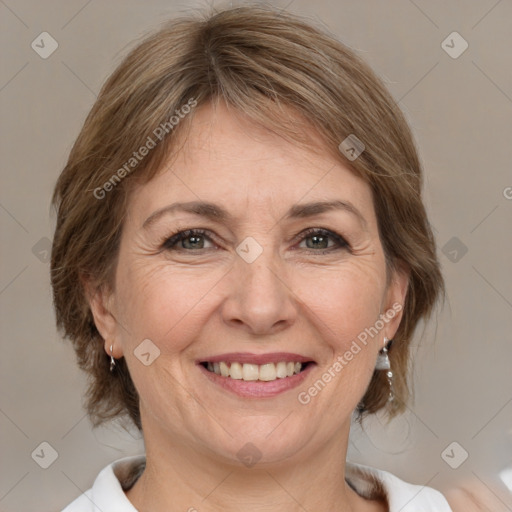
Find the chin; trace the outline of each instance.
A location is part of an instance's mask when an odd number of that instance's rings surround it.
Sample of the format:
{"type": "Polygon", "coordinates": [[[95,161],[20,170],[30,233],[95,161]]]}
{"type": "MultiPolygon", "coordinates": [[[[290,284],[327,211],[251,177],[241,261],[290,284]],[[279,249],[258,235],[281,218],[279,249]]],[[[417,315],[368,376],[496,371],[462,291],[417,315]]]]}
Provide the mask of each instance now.
{"type": "Polygon", "coordinates": [[[227,464],[251,468],[257,464],[258,467],[280,464],[303,453],[307,444],[311,439],[314,433],[308,431],[305,425],[288,424],[289,428],[285,428],[285,424],[288,420],[274,416],[259,415],[246,418],[236,424],[232,423],[228,431],[233,436],[231,437],[220,427],[219,437],[216,442],[211,431],[197,436],[204,439],[204,444],[213,455],[223,460],[227,464]]]}

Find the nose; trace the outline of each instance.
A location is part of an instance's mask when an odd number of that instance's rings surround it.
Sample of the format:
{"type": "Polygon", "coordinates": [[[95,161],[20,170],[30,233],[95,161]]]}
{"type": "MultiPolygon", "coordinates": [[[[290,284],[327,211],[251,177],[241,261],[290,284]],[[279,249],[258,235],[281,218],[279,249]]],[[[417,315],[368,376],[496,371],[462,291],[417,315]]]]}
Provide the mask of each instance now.
{"type": "Polygon", "coordinates": [[[236,261],[231,271],[228,298],[223,302],[222,312],[223,320],[231,327],[241,328],[254,335],[267,335],[279,332],[289,327],[295,322],[298,312],[298,303],[289,282],[284,267],[274,259],[278,257],[269,250],[265,250],[253,263],[248,263],[241,258],[236,261]]]}

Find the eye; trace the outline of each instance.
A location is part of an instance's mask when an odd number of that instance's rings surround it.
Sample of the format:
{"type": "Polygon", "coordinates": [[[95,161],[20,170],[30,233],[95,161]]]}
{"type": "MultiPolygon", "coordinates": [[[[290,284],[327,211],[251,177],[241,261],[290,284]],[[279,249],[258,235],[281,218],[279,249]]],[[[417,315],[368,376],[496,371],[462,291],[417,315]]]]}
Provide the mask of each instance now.
{"type": "Polygon", "coordinates": [[[211,238],[206,234],[206,230],[200,229],[188,229],[177,233],[166,239],[162,245],[162,249],[169,250],[200,250],[205,248],[205,240],[211,241],[211,238]]]}
{"type": "MultiPolygon", "coordinates": [[[[306,242],[306,249],[308,253],[313,254],[320,255],[343,249],[349,250],[350,246],[341,236],[334,232],[321,228],[310,228],[299,235],[300,243],[306,242]],[[311,243],[307,242],[311,239],[311,243]]],[[[213,243],[212,238],[207,235],[207,230],[197,228],[195,229],[189,229],[176,233],[165,239],[161,246],[162,250],[191,252],[213,248],[205,246],[205,241],[213,243]]]]}
{"type": "Polygon", "coordinates": [[[301,244],[304,240],[306,243],[307,249],[314,249],[307,252],[314,254],[323,254],[342,249],[350,249],[349,244],[338,234],[322,228],[310,228],[301,234],[301,244]],[[330,246],[329,244],[329,239],[333,242],[330,246]],[[308,240],[312,241],[308,245],[308,240]]]}

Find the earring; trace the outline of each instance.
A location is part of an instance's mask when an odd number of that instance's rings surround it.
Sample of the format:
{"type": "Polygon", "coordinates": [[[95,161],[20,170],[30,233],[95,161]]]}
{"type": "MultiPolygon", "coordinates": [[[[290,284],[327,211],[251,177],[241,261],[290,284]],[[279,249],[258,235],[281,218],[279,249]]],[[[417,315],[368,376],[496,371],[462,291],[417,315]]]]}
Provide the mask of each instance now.
{"type": "Polygon", "coordinates": [[[384,337],[384,346],[379,352],[375,368],[377,370],[386,370],[386,376],[389,384],[389,388],[388,403],[394,400],[393,382],[392,381],[393,375],[388,354],[388,349],[390,348],[392,341],[384,337]]]}
{"type": "Polygon", "coordinates": [[[115,368],[116,362],[114,358],[113,357],[113,347],[111,343],[110,348],[110,355],[111,353],[110,360],[110,372],[113,372],[114,368],[115,368]]]}

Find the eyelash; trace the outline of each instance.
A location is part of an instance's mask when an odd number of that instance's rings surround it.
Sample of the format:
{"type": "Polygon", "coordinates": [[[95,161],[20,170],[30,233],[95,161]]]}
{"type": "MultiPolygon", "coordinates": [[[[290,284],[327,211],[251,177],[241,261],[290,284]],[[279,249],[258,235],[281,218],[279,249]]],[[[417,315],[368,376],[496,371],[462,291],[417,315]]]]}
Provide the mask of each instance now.
{"type": "MultiPolygon", "coordinates": [[[[350,250],[349,244],[345,241],[343,237],[332,231],[321,228],[309,228],[300,234],[301,237],[299,241],[300,242],[312,236],[318,236],[329,237],[334,240],[337,246],[331,247],[327,249],[319,250],[306,250],[308,254],[323,255],[339,250],[350,250]]],[[[211,237],[207,235],[207,230],[199,228],[194,229],[189,229],[178,232],[165,239],[161,246],[161,250],[195,252],[199,251],[202,249],[194,250],[189,250],[182,248],[177,249],[176,244],[193,236],[202,236],[214,243],[211,237]]]]}

